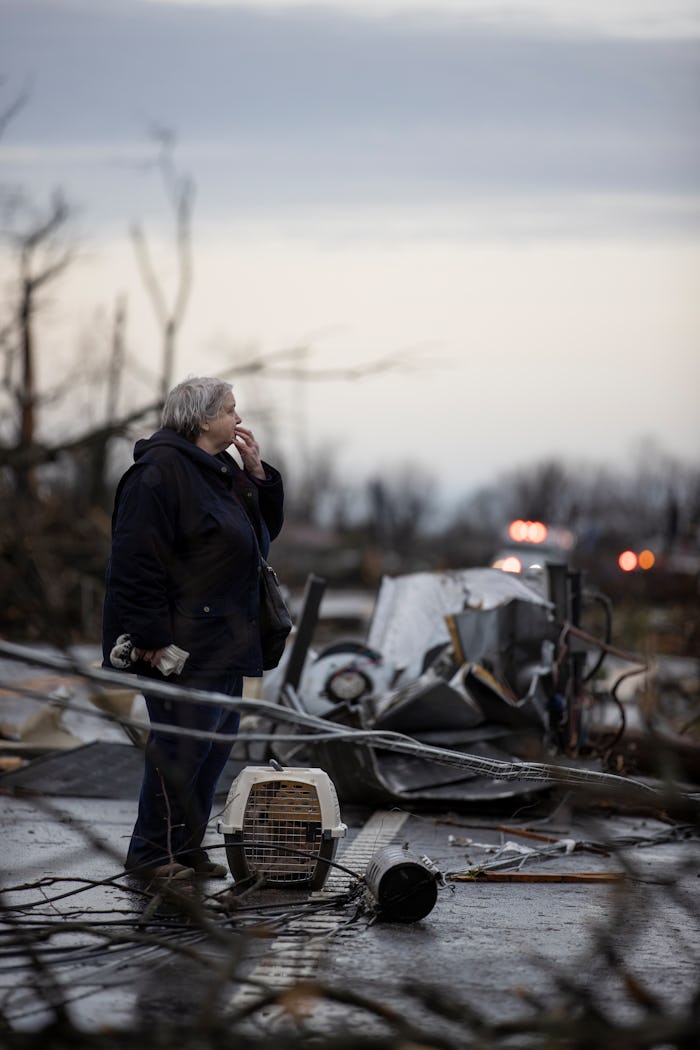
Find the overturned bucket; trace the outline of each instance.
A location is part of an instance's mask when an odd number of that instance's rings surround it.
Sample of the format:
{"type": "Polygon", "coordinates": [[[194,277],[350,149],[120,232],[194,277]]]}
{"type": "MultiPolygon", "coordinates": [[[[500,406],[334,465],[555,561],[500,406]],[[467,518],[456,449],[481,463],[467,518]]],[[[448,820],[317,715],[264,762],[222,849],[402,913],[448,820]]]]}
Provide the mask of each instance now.
{"type": "Polygon", "coordinates": [[[426,857],[420,857],[397,845],[389,845],[370,857],[365,874],[366,885],[376,901],[378,917],[386,921],[410,923],[420,920],[430,913],[436,903],[438,883],[442,881],[442,875],[435,865],[426,857]]]}

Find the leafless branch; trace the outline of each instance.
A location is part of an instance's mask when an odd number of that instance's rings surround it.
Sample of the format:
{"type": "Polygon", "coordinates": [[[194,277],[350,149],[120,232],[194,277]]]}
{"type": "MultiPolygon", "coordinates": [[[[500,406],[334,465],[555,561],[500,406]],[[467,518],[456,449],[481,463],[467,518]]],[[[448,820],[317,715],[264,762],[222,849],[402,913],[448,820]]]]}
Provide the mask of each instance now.
{"type": "Polygon", "coordinates": [[[157,163],[175,217],[175,243],[177,259],[177,279],[171,305],[153,264],[144,232],[139,224],[132,225],[131,234],[141,275],[162,332],[161,401],[165,397],[172,384],[176,338],[182,323],[191,292],[192,278],[191,221],[194,193],[194,184],[190,178],[179,174],[174,162],[175,135],[172,130],[160,125],[154,125],[150,131],[159,148],[157,163]]]}
{"type": "Polygon", "coordinates": [[[159,324],[163,327],[168,323],[169,313],[164,294],[157,277],[151,260],[147,242],[142,229],[139,225],[133,224],[130,231],[141,275],[159,324]]]}
{"type": "MultiPolygon", "coordinates": [[[[354,380],[390,371],[402,371],[425,366],[413,356],[420,348],[407,348],[395,351],[350,367],[346,366],[331,367],[301,366],[280,367],[277,362],[293,360],[301,357],[308,352],[308,347],[296,345],[266,354],[259,354],[220,373],[222,378],[233,378],[243,374],[266,373],[270,378],[315,381],[354,380]]],[[[430,364],[434,367],[436,363],[434,359],[430,364]]]]}
{"type": "Polygon", "coordinates": [[[28,85],[25,86],[14,99],[0,114],[0,138],[4,134],[8,126],[15,117],[27,103],[30,95],[30,90],[28,85]]]}

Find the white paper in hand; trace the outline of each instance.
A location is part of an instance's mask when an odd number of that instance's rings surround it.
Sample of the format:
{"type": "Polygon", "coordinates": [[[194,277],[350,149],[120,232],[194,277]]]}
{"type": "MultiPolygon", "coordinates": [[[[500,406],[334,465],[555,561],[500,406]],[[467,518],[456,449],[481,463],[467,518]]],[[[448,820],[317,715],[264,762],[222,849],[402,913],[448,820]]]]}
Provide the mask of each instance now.
{"type": "Polygon", "coordinates": [[[159,661],[156,666],[164,676],[168,676],[174,673],[180,674],[190,653],[173,644],[171,644],[165,648],[159,661]]]}

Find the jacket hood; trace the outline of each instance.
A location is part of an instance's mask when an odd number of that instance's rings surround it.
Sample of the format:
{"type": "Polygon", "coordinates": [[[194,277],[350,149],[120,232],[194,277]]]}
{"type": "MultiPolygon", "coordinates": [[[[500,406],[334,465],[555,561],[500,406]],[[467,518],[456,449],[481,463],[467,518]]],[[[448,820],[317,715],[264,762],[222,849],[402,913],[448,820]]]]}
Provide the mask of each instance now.
{"type": "Polygon", "coordinates": [[[165,448],[176,449],[203,468],[220,471],[222,463],[231,468],[237,465],[234,459],[226,451],[213,456],[203,450],[174,430],[169,428],[161,428],[148,438],[138,440],[135,445],[133,454],[134,462],[138,463],[148,457],[149,453],[165,448]]]}

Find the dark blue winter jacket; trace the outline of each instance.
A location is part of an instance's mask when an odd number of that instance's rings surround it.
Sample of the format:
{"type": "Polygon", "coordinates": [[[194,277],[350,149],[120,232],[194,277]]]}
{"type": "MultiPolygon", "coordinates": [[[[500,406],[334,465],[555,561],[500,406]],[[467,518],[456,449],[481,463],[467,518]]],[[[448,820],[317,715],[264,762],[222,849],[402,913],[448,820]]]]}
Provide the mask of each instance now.
{"type": "MultiPolygon", "coordinates": [[[[112,549],[107,571],[103,624],[103,650],[105,666],[109,666],[109,653],[119,634],[129,634],[136,648],[159,649],[173,642],[190,653],[183,678],[194,674],[234,670],[251,677],[263,673],[258,622],[259,589],[258,546],[266,557],[271,540],[279,534],[283,519],[283,486],[279,472],[265,463],[266,481],[255,479],[242,470],[228,453],[208,454],[170,428],[164,428],[134,446],[134,465],[124,474],[117,489],[112,524],[112,549]],[[257,546],[251,517],[256,524],[257,546]]],[[[134,670],[143,675],[146,665],[137,662],[134,670]]]]}

